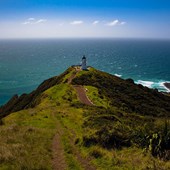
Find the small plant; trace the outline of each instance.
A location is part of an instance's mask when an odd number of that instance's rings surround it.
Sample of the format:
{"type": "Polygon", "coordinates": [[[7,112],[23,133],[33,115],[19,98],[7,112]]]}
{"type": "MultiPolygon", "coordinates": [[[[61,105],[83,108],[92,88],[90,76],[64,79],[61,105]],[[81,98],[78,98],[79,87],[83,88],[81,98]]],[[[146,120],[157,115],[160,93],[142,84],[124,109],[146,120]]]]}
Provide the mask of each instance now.
{"type": "Polygon", "coordinates": [[[153,156],[160,156],[161,154],[161,146],[162,140],[159,134],[158,133],[154,133],[150,139],[149,142],[149,150],[153,156]]]}
{"type": "Polygon", "coordinates": [[[149,150],[154,157],[157,157],[162,158],[168,160],[170,159],[169,155],[170,147],[170,131],[168,131],[168,123],[169,122],[165,121],[164,128],[163,127],[163,131],[160,135],[160,133],[156,133],[152,134],[152,135],[149,140],[149,150]]]}

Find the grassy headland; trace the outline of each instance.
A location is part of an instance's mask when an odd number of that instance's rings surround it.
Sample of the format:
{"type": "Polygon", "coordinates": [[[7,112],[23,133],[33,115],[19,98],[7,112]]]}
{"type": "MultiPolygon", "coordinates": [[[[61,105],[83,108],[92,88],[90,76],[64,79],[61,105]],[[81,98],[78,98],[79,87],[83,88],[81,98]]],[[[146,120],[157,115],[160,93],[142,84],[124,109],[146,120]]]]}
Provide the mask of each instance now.
{"type": "Polygon", "coordinates": [[[68,83],[69,77],[75,73],[75,69],[71,67],[59,76],[45,81],[32,93],[13,98],[5,106],[0,109],[1,120],[0,131],[0,169],[52,169],[53,152],[52,143],[56,132],[60,133],[60,138],[64,156],[66,169],[170,169],[170,163],[169,159],[170,155],[170,126],[169,122],[170,118],[170,97],[159,92],[133,83],[132,79],[124,80],[107,73],[102,72],[92,68],[87,71],[82,71],[78,72],[72,82],[68,83]],[[89,98],[93,102],[94,106],[87,106],[79,101],[73,85],[83,85],[89,98]]]}

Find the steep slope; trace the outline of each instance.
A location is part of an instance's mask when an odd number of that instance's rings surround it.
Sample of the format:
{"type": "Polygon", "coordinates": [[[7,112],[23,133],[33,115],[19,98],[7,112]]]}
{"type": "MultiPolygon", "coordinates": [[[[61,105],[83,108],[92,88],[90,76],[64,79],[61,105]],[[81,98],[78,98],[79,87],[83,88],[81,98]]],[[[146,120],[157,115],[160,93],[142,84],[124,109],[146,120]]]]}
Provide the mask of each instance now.
{"type": "MultiPolygon", "coordinates": [[[[120,78],[98,70],[91,68],[90,70],[83,73],[77,74],[76,78],[71,83],[75,85],[92,86],[98,89],[99,96],[98,97],[102,99],[105,98],[110,107],[116,107],[129,113],[136,112],[144,115],[163,116],[170,116],[170,97],[159,92],[155,89],[150,89],[141,85],[135,85],[132,79],[124,80],[120,78]]],[[[24,94],[20,96],[14,95],[9,102],[0,108],[0,118],[12,112],[18,111],[27,108],[33,107],[37,105],[39,101],[38,102],[38,98],[42,92],[55,85],[63,82],[65,76],[75,69],[73,68],[68,68],[64,73],[57,77],[54,77],[44,81],[36,90],[29,94],[24,94]]],[[[65,84],[67,81],[65,79],[65,84]]]]}
{"type": "Polygon", "coordinates": [[[116,107],[123,111],[125,111],[129,113],[138,113],[142,115],[161,116],[170,116],[170,97],[161,93],[160,93],[155,89],[150,89],[141,85],[138,85],[134,84],[133,80],[131,79],[124,80],[118,77],[100,71],[92,68],[90,70],[83,74],[80,73],[73,81],[73,84],[79,85],[90,86],[96,87],[98,90],[99,98],[103,99],[105,97],[109,104],[109,107],[116,107]]]}
{"type": "Polygon", "coordinates": [[[168,122],[170,120],[169,116],[170,98],[167,96],[154,90],[146,88],[140,85],[135,85],[132,80],[123,80],[115,76],[97,70],[89,67],[89,71],[81,71],[74,67],[70,67],[61,75],[45,81],[32,93],[11,101],[1,108],[1,114],[0,137],[0,169],[82,169],[150,169],[170,169],[169,155],[170,147],[170,126],[168,122]],[[79,97],[79,92],[75,89],[75,85],[84,89],[83,95],[87,95],[89,99],[93,102],[93,105],[87,105],[82,102],[79,97]],[[166,161],[160,160],[160,157],[166,161]]]}
{"type": "Polygon", "coordinates": [[[52,87],[57,84],[61,83],[63,80],[64,76],[68,74],[70,72],[71,68],[69,68],[63,73],[59,76],[57,77],[53,77],[47,80],[46,80],[39,85],[37,89],[29,94],[22,94],[21,96],[15,95],[3,106],[0,107],[0,119],[9,114],[13,112],[20,111],[20,110],[34,107],[39,104],[40,97],[43,92],[48,89],[52,87]]]}

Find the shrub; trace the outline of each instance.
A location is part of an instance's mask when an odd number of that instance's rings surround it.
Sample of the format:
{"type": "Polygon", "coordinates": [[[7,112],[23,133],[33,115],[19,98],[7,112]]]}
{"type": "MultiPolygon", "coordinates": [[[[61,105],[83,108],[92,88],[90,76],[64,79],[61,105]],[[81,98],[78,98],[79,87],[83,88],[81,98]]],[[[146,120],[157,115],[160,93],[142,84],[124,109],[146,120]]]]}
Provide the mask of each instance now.
{"type": "Polygon", "coordinates": [[[169,155],[170,153],[170,131],[168,131],[168,122],[166,121],[164,126],[163,131],[162,133],[155,133],[150,136],[149,141],[149,147],[148,145],[149,150],[154,157],[157,157],[162,158],[168,160],[170,159],[169,155]]]}

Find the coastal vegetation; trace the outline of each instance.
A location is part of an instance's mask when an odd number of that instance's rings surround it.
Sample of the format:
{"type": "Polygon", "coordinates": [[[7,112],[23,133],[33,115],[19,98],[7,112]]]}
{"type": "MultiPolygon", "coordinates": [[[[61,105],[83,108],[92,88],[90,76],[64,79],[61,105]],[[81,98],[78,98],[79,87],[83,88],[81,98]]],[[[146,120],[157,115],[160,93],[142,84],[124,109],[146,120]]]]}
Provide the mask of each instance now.
{"type": "Polygon", "coordinates": [[[9,169],[55,169],[56,159],[53,152],[62,152],[61,159],[64,159],[63,165],[56,165],[68,169],[123,169],[160,169],[165,170],[170,168],[170,97],[153,89],[134,84],[132,79],[125,80],[90,67],[88,71],[76,71],[75,67],[70,67],[60,76],[51,78],[45,81],[32,93],[19,96],[15,96],[5,105],[0,108],[0,169],[4,170],[9,169]],[[92,101],[93,105],[84,105],[79,99],[74,86],[83,86],[88,97],[92,101]],[[58,140],[61,146],[57,151],[57,147],[53,146],[54,140],[58,140]],[[58,134],[56,139],[54,134],[58,134]]]}

